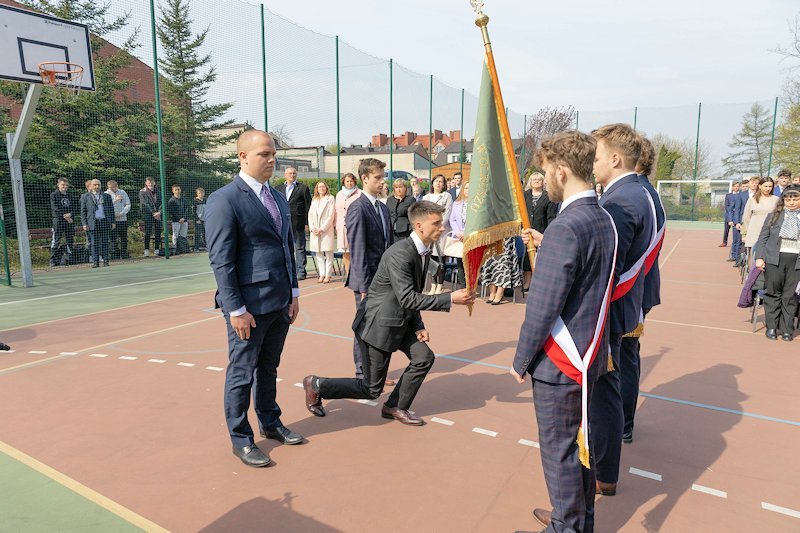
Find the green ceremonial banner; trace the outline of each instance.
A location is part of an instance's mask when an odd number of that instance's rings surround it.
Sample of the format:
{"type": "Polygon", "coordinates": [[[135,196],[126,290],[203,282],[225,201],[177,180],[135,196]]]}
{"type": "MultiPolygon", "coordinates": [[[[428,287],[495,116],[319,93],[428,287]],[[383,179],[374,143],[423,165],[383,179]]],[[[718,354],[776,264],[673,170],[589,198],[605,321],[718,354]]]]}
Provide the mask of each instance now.
{"type": "Polygon", "coordinates": [[[521,227],[519,211],[510,180],[517,179],[510,170],[507,164],[509,154],[505,153],[505,146],[512,145],[503,141],[490,73],[486,61],[484,64],[478,106],[476,131],[473,148],[469,196],[466,220],[463,258],[468,291],[477,287],[478,274],[485,259],[503,252],[503,239],[518,235],[521,227]]]}

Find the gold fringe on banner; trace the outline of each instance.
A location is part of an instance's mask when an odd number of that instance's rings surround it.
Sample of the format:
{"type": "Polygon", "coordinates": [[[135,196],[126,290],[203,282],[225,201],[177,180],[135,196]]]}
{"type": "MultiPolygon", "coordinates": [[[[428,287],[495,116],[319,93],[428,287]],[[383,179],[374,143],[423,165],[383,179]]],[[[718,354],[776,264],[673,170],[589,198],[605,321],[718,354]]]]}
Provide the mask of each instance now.
{"type": "Polygon", "coordinates": [[[607,362],[607,371],[612,373],[615,369],[613,362],[613,359],[611,354],[609,351],[607,362]]]}
{"type": "Polygon", "coordinates": [[[587,469],[591,469],[590,464],[590,459],[589,450],[587,445],[584,441],[584,435],[581,427],[579,429],[577,437],[577,442],[579,450],[579,459],[582,465],[587,469]]]}
{"type": "MultiPolygon", "coordinates": [[[[468,258],[468,252],[481,246],[486,246],[476,270],[480,269],[486,259],[503,253],[504,240],[519,235],[521,223],[519,220],[501,223],[482,230],[476,231],[467,236],[463,242],[463,259],[465,272],[471,272],[472,266],[468,258]]],[[[471,292],[477,289],[477,277],[473,286],[467,275],[467,290],[471,292]]],[[[472,305],[468,306],[469,313],[470,317],[472,313],[472,305]]]]}
{"type": "Polygon", "coordinates": [[[644,325],[643,323],[639,323],[635,329],[635,330],[624,335],[623,336],[623,337],[632,338],[638,338],[643,336],[644,334],[644,325]]]}

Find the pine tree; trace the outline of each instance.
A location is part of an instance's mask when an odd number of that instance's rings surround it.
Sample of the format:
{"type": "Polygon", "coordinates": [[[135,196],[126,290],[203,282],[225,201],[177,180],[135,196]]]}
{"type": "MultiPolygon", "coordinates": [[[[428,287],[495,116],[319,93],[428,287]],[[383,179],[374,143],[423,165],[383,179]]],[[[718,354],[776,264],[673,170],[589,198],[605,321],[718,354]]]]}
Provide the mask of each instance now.
{"type": "Polygon", "coordinates": [[[758,103],[754,103],[749,111],[743,116],[741,129],[733,138],[729,146],[736,151],[722,159],[726,175],[743,174],[756,174],[763,177],[767,171],[769,155],[769,147],[771,140],[772,116],[766,108],[758,103]]]}
{"type": "Polygon", "coordinates": [[[795,173],[799,171],[798,164],[800,161],[800,103],[791,104],[785,115],[783,122],[776,129],[776,134],[774,150],[775,154],[775,158],[778,163],[791,169],[795,173]]]}
{"type": "Polygon", "coordinates": [[[231,103],[209,104],[206,99],[207,92],[218,76],[210,55],[202,52],[209,28],[193,35],[188,0],[166,0],[166,4],[159,7],[160,15],[157,33],[163,49],[159,62],[161,72],[168,82],[163,84],[165,102],[164,121],[166,146],[165,163],[170,181],[189,181],[196,184],[219,173],[230,173],[235,167],[230,157],[211,159],[203,155],[209,151],[230,141],[235,135],[220,135],[214,131],[231,125],[234,121],[224,118],[227,111],[232,107],[231,103]]]}

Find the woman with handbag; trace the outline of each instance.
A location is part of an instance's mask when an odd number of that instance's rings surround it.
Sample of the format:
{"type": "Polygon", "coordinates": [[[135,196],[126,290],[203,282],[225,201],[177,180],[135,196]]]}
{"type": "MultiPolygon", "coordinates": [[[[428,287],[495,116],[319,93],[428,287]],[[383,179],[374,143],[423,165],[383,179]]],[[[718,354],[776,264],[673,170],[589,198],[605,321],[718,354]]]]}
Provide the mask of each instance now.
{"type": "Polygon", "coordinates": [[[388,198],[386,204],[389,209],[394,237],[394,243],[410,236],[412,229],[408,216],[408,208],[415,203],[414,198],[408,194],[408,187],[406,181],[402,179],[396,179],[393,184],[393,195],[388,198]]]}
{"type": "Polygon", "coordinates": [[[764,301],[766,328],[765,336],[771,340],[776,340],[780,329],[783,341],[792,341],[794,332],[794,319],[798,304],[796,292],[800,279],[800,186],[793,185],[787,187],[782,193],[774,212],[766,219],[754,248],[756,257],[755,266],[765,272],[765,289],[764,301]]]}
{"type": "Polygon", "coordinates": [[[335,208],[335,199],[330,193],[326,183],[321,181],[315,185],[313,196],[308,215],[308,221],[310,236],[309,249],[316,253],[318,276],[318,283],[329,283],[333,270],[333,254],[335,242],[334,234],[335,208]]]}
{"type": "MultiPolygon", "coordinates": [[[[439,242],[434,244],[433,255],[437,255],[439,263],[443,264],[445,260],[445,255],[442,250],[445,239],[449,231],[449,218],[452,207],[453,199],[447,190],[446,181],[444,175],[438,174],[433,179],[431,183],[431,192],[425,195],[423,200],[430,201],[444,207],[443,219],[446,227],[439,242]]],[[[444,268],[440,268],[437,273],[433,278],[431,288],[429,294],[441,294],[443,290],[444,274],[444,268]]]]}
{"type": "Polygon", "coordinates": [[[346,280],[350,265],[350,257],[349,246],[347,241],[345,220],[348,207],[361,195],[361,191],[356,185],[356,180],[355,175],[351,173],[346,173],[342,180],[342,189],[337,193],[335,201],[336,217],[336,232],[339,250],[343,252],[343,264],[344,274],[343,278],[346,280]]]}
{"type": "Polygon", "coordinates": [[[465,284],[465,275],[463,263],[463,248],[464,234],[468,205],[469,181],[465,181],[462,186],[459,194],[456,200],[453,204],[449,220],[450,228],[450,234],[445,243],[444,254],[449,257],[455,257],[457,261],[458,276],[457,283],[460,286],[465,284]]]}

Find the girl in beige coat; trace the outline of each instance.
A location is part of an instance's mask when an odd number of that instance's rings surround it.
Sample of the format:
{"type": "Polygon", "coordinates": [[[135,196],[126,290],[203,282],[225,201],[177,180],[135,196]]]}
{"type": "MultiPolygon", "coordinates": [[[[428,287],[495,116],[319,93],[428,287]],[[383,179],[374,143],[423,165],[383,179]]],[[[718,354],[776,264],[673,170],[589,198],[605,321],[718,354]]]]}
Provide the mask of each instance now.
{"type": "Polygon", "coordinates": [[[326,183],[321,181],[315,185],[312,200],[308,216],[309,232],[310,232],[309,249],[316,253],[316,257],[318,272],[318,283],[329,283],[333,268],[335,241],[334,235],[335,231],[335,199],[330,193],[326,183]]]}
{"type": "MultiPolygon", "coordinates": [[[[752,249],[757,242],[760,233],[766,219],[775,209],[780,198],[772,195],[774,184],[772,178],[760,178],[759,187],[756,192],[747,202],[744,209],[741,227],[742,236],[744,240],[744,247],[752,249]]],[[[751,256],[756,251],[752,250],[751,256]]]]}

